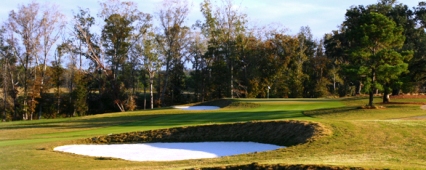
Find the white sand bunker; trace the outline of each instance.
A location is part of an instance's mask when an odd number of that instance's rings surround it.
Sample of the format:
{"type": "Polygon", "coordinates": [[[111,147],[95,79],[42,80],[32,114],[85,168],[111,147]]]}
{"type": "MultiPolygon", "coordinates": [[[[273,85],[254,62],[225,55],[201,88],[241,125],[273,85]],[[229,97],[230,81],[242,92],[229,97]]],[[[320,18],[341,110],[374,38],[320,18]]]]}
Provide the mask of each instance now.
{"type": "Polygon", "coordinates": [[[124,144],[102,145],[67,145],[54,148],[55,151],[59,151],[83,155],[89,156],[118,158],[133,161],[165,161],[184,160],[191,159],[212,158],[262,151],[273,150],[283,147],[277,145],[265,144],[250,142],[201,142],[199,143],[158,143],[136,144],[124,144]]]}
{"type": "Polygon", "coordinates": [[[220,109],[220,107],[214,106],[173,106],[173,108],[185,110],[216,110],[220,109]]]}

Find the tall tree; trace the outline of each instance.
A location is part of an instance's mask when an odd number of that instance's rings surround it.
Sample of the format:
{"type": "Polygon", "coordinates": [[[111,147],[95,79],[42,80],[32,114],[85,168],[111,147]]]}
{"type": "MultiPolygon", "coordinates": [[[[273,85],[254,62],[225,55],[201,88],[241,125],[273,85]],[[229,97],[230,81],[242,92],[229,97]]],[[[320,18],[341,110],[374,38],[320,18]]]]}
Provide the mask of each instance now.
{"type": "Polygon", "coordinates": [[[62,68],[62,58],[65,51],[66,53],[66,50],[62,50],[63,48],[67,48],[65,43],[60,45],[56,48],[56,53],[54,56],[54,60],[50,63],[52,63],[52,67],[50,73],[51,73],[50,77],[52,80],[52,84],[54,88],[55,86],[56,108],[56,113],[53,113],[53,117],[55,117],[60,114],[61,108],[61,90],[60,88],[63,83],[64,68],[62,68]]]}
{"type": "Polygon", "coordinates": [[[113,81],[117,81],[119,73],[118,73],[121,68],[124,64],[127,59],[128,55],[128,50],[130,46],[130,42],[129,40],[131,36],[131,32],[133,28],[130,26],[131,22],[119,14],[113,14],[105,20],[105,24],[102,35],[103,43],[104,48],[105,46],[105,51],[111,66],[113,81]]]}
{"type": "Polygon", "coordinates": [[[143,66],[147,72],[148,74],[149,79],[150,97],[150,108],[153,109],[154,105],[153,85],[154,81],[155,74],[158,72],[162,64],[160,59],[159,61],[158,51],[158,47],[155,40],[154,39],[154,34],[153,32],[149,32],[147,36],[144,40],[144,53],[143,66]]]}
{"type": "Polygon", "coordinates": [[[196,97],[196,101],[199,101],[204,102],[206,95],[205,93],[207,84],[206,82],[208,78],[209,75],[207,74],[206,73],[210,64],[209,60],[207,60],[204,56],[204,55],[207,50],[207,42],[206,40],[201,33],[197,32],[196,32],[192,34],[192,41],[189,48],[189,52],[190,54],[193,72],[191,72],[191,77],[193,81],[194,94],[196,97]]]}
{"type": "Polygon", "coordinates": [[[346,23],[350,23],[354,19],[357,21],[356,23],[346,24],[348,32],[348,36],[352,41],[354,46],[350,52],[353,62],[358,68],[358,75],[367,75],[368,84],[367,85],[369,92],[369,101],[368,105],[372,107],[373,105],[373,98],[374,92],[377,88],[381,88],[383,84],[388,82],[383,79],[390,80],[397,78],[399,75],[407,70],[408,64],[404,62],[409,55],[403,55],[395,50],[401,48],[404,42],[405,38],[402,34],[403,30],[402,27],[398,27],[395,23],[384,15],[373,12],[369,12],[367,13],[362,13],[358,18],[351,18],[347,15],[346,23]]]}
{"type": "Polygon", "coordinates": [[[227,96],[233,98],[235,94],[234,92],[236,83],[235,79],[236,67],[248,42],[244,37],[246,36],[246,15],[239,11],[234,4],[232,0],[223,0],[221,6],[213,7],[212,3],[208,0],[205,0],[201,5],[201,11],[205,18],[204,23],[197,24],[200,26],[203,33],[208,40],[208,47],[207,56],[213,60],[212,67],[212,75],[213,80],[212,83],[216,85],[217,94],[216,97],[221,98],[223,93],[227,96]],[[224,84],[225,79],[230,84],[224,84]],[[228,71],[224,76],[223,70],[228,71]],[[229,87],[220,87],[225,85],[229,87]],[[224,93],[223,90],[229,91],[224,93]]]}
{"type": "Polygon", "coordinates": [[[27,5],[22,5],[18,6],[18,11],[11,10],[7,23],[8,29],[12,30],[16,34],[15,36],[19,43],[13,45],[14,49],[14,54],[21,54],[17,55],[20,64],[23,69],[23,77],[21,81],[24,90],[23,95],[23,108],[22,119],[27,120],[34,111],[36,102],[34,99],[39,92],[33,90],[31,94],[31,100],[29,94],[30,87],[34,85],[36,77],[31,75],[36,75],[31,68],[35,68],[34,60],[40,50],[40,45],[41,33],[40,35],[42,19],[40,15],[40,4],[33,2],[27,5]],[[20,44],[24,45],[22,53],[21,50],[18,46],[20,44]]]}
{"type": "Polygon", "coordinates": [[[332,93],[335,94],[339,93],[339,96],[343,96],[347,95],[348,91],[347,90],[349,85],[348,85],[350,81],[344,81],[349,78],[342,74],[343,70],[342,65],[347,65],[348,61],[348,56],[345,52],[348,47],[348,42],[346,37],[342,31],[335,30],[330,34],[326,34],[324,37],[324,42],[325,54],[330,62],[330,69],[329,76],[333,86],[332,93]]]}
{"type": "Polygon", "coordinates": [[[137,10],[137,4],[133,2],[123,2],[116,0],[108,0],[100,3],[102,8],[99,15],[105,22],[103,27],[101,37],[91,32],[91,27],[94,23],[95,18],[91,16],[87,11],[81,10],[81,14],[76,15],[75,20],[76,36],[84,42],[85,47],[84,55],[91,60],[97,71],[104,74],[96,76],[98,81],[97,84],[99,91],[99,96],[104,99],[100,100],[107,106],[112,106],[121,111],[125,111],[125,105],[126,101],[132,100],[133,96],[128,94],[126,91],[131,84],[126,80],[134,78],[123,72],[131,65],[131,73],[135,72],[136,63],[129,63],[128,53],[132,44],[139,40],[143,33],[141,28],[149,21],[151,17],[137,10]],[[103,62],[103,59],[107,59],[107,63],[103,62]]]}
{"type": "MultiPolygon", "coordinates": [[[[414,13],[414,20],[415,28],[407,37],[407,41],[405,42],[410,42],[413,48],[412,50],[415,52],[413,58],[410,62],[409,68],[410,72],[407,77],[409,77],[412,82],[417,84],[423,87],[426,83],[426,49],[424,48],[426,45],[426,33],[424,30],[426,27],[426,2],[422,1],[423,2],[419,2],[418,6],[414,8],[414,11],[412,11],[414,13]]],[[[409,15],[411,11],[407,10],[406,10],[409,15]]]]}
{"type": "Polygon", "coordinates": [[[305,74],[304,68],[306,62],[311,58],[313,58],[313,56],[315,52],[315,43],[312,39],[312,35],[309,27],[301,27],[301,29],[298,35],[297,36],[299,45],[298,50],[298,55],[292,57],[290,65],[288,74],[290,78],[289,81],[289,85],[291,90],[290,93],[290,97],[299,97],[299,98],[304,96],[304,90],[305,92],[304,85],[305,81],[308,80],[308,76],[309,75],[305,74]]]}
{"type": "MultiPolygon", "coordinates": [[[[166,105],[165,100],[166,91],[170,84],[171,74],[179,75],[184,73],[183,72],[181,65],[183,65],[182,60],[187,56],[185,49],[187,48],[188,44],[187,38],[190,31],[188,27],[184,26],[185,21],[189,11],[188,5],[187,1],[169,0],[163,0],[163,9],[158,13],[158,17],[160,24],[160,31],[156,39],[160,47],[162,52],[162,56],[164,57],[163,62],[165,69],[164,73],[163,86],[161,90],[160,102],[164,106],[166,105]],[[179,72],[172,72],[173,69],[176,69],[174,70],[179,72]]],[[[177,83],[172,84],[172,89],[176,89],[177,83]]],[[[178,93],[180,91],[174,90],[174,93],[178,93]]],[[[178,78],[176,81],[180,81],[178,78]]]]}
{"type": "Polygon", "coordinates": [[[2,97],[3,103],[2,113],[0,113],[2,118],[1,118],[3,122],[7,119],[8,112],[13,110],[12,106],[9,102],[9,98],[12,97],[15,102],[14,93],[14,85],[13,81],[14,77],[11,75],[15,74],[13,72],[13,67],[16,61],[15,57],[14,56],[11,52],[11,48],[6,41],[7,41],[7,36],[6,31],[7,31],[4,27],[4,26],[0,28],[0,59],[1,73],[0,78],[2,87],[2,91],[3,95],[2,97]]]}
{"type": "Polygon", "coordinates": [[[147,74],[148,75],[148,79],[150,91],[150,108],[153,109],[154,107],[154,102],[153,87],[154,79],[156,74],[159,70],[162,65],[161,61],[159,57],[159,48],[157,42],[155,38],[155,33],[151,30],[144,34],[144,35],[142,40],[134,44],[132,48],[132,55],[136,57],[140,60],[142,60],[142,68],[144,69],[143,74],[147,74]]]}
{"type": "MultiPolygon", "coordinates": [[[[41,82],[40,83],[40,95],[42,96],[44,92],[45,80],[47,64],[47,61],[50,54],[53,46],[63,34],[63,30],[65,27],[65,16],[57,10],[59,9],[57,5],[44,5],[44,10],[42,15],[42,19],[40,25],[40,31],[41,49],[42,47],[41,55],[37,55],[36,61],[40,61],[41,67],[37,67],[39,68],[41,82]]],[[[38,119],[41,119],[43,108],[42,110],[43,103],[40,103],[39,108],[39,112],[38,119]]],[[[41,102],[45,99],[41,99],[40,102],[41,102]]],[[[63,63],[58,63],[61,64],[63,63]]]]}
{"type": "Polygon", "coordinates": [[[111,74],[112,79],[110,83],[111,89],[110,93],[113,94],[114,102],[121,111],[125,111],[123,95],[126,89],[122,87],[123,82],[118,80],[118,76],[123,74],[118,73],[123,71],[125,62],[128,58],[128,51],[131,45],[129,41],[131,36],[131,32],[133,28],[130,26],[131,22],[119,14],[113,14],[105,20],[105,25],[102,33],[103,45],[105,48],[105,53],[110,63],[112,73],[111,74]]]}
{"type": "MultiPolygon", "coordinates": [[[[89,67],[95,67],[95,71],[102,71],[104,67],[99,54],[100,52],[99,47],[97,44],[97,39],[96,35],[92,31],[92,27],[95,23],[95,19],[90,13],[89,9],[83,9],[79,8],[78,13],[75,13],[73,17],[73,31],[70,33],[73,38],[69,39],[66,43],[62,44],[62,53],[68,53],[70,62],[68,69],[70,70],[70,80],[68,86],[70,90],[70,101],[72,105],[73,109],[72,116],[83,116],[87,114],[88,108],[88,101],[89,89],[93,88],[87,80],[89,68],[87,71],[83,70],[83,65],[84,57],[91,61],[89,67]]],[[[99,92],[101,92],[99,88],[99,92]]]]}

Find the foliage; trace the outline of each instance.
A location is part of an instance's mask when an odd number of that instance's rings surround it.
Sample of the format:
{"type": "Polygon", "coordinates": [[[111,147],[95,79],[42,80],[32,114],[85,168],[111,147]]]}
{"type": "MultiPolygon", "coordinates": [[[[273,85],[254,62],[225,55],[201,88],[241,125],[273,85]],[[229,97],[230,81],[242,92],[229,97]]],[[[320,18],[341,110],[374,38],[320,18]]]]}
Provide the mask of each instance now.
{"type": "Polygon", "coordinates": [[[405,39],[402,33],[403,32],[403,28],[396,25],[395,22],[383,15],[378,13],[370,12],[372,13],[363,13],[357,18],[352,18],[348,17],[346,22],[348,31],[347,32],[349,38],[353,44],[353,50],[349,51],[352,58],[353,63],[358,70],[357,75],[366,75],[367,79],[366,87],[369,92],[370,98],[369,105],[373,107],[373,97],[375,89],[383,89],[383,86],[388,86],[392,80],[398,79],[398,76],[407,71],[408,67],[407,61],[411,58],[410,52],[401,53],[395,50],[401,49],[405,39]]]}
{"type": "Polygon", "coordinates": [[[3,109],[15,119],[30,119],[34,116],[49,115],[56,104],[56,114],[67,113],[69,117],[74,116],[146,108],[146,101],[150,101],[150,108],[195,102],[203,102],[227,97],[232,98],[311,98],[360,95],[367,93],[382,93],[385,103],[389,93],[394,95],[410,92],[421,92],[425,83],[425,45],[426,39],[425,26],[425,2],[411,9],[405,5],[392,0],[383,0],[367,6],[352,6],[347,10],[344,21],[339,28],[319,39],[315,39],[309,26],[303,26],[297,34],[291,36],[282,26],[252,26],[251,22],[242,9],[231,0],[225,0],[218,3],[206,0],[199,4],[203,17],[195,23],[187,23],[190,6],[187,1],[163,0],[161,9],[153,15],[139,11],[134,1],[105,0],[99,2],[99,10],[97,15],[92,15],[90,9],[79,8],[70,22],[71,30],[63,29],[67,24],[55,5],[42,5],[35,2],[18,6],[18,10],[11,11],[1,30],[2,38],[0,47],[2,72],[0,79],[4,94],[3,109]],[[134,98],[149,90],[150,98],[134,98]],[[49,95],[52,88],[56,88],[56,96],[49,95]],[[56,44],[60,44],[58,48],[51,48],[56,44]],[[54,49],[60,49],[58,54],[54,49]]]}
{"type": "Polygon", "coordinates": [[[76,72],[74,76],[74,78],[75,86],[76,86],[71,95],[72,95],[74,111],[73,116],[83,116],[87,114],[88,109],[88,105],[87,101],[88,97],[87,82],[85,75],[81,72],[76,72]]]}

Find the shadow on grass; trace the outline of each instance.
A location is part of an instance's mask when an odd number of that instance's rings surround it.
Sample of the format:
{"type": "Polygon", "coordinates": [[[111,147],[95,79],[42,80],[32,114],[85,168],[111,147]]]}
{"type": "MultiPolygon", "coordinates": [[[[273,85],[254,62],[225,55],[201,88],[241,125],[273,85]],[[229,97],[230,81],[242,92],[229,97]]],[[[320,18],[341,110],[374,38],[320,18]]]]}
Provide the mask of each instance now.
{"type": "Polygon", "coordinates": [[[268,99],[244,99],[240,101],[249,102],[308,102],[306,103],[315,102],[327,102],[334,101],[338,101],[341,99],[336,99],[318,98],[275,98],[272,98],[268,99]]]}
{"type": "Polygon", "coordinates": [[[131,116],[109,117],[96,118],[80,119],[76,119],[65,122],[59,121],[61,122],[37,122],[37,120],[31,121],[33,124],[30,123],[26,124],[21,124],[17,125],[0,127],[0,130],[22,129],[43,128],[53,128],[64,129],[77,128],[75,129],[84,128],[95,128],[106,127],[123,124],[124,123],[128,123],[145,119],[152,117],[154,117],[157,115],[141,115],[139,116],[131,116]]]}
{"type": "Polygon", "coordinates": [[[262,112],[210,112],[197,114],[197,113],[170,114],[166,115],[159,115],[150,119],[146,119],[141,121],[118,125],[123,127],[130,126],[160,126],[164,127],[181,126],[198,124],[217,123],[243,122],[249,121],[260,120],[271,120],[294,119],[307,117],[300,111],[274,111],[262,112]]]}
{"type": "MultiPolygon", "coordinates": [[[[141,120],[156,116],[158,115],[152,114],[148,114],[142,115],[138,113],[144,113],[144,111],[136,111],[139,112],[135,114],[128,112],[131,115],[115,115],[115,113],[108,113],[108,116],[102,116],[102,114],[95,115],[91,115],[80,117],[65,118],[55,119],[47,119],[27,121],[17,121],[4,124],[0,124],[0,130],[13,129],[18,129],[41,128],[91,128],[112,126],[141,120]]],[[[161,108],[163,109],[147,110],[145,111],[153,111],[157,112],[168,111],[174,110],[170,108],[161,108]]],[[[119,112],[116,114],[120,114],[119,112]]]]}
{"type": "Polygon", "coordinates": [[[306,111],[303,111],[303,114],[306,116],[312,117],[325,115],[337,113],[345,112],[359,109],[359,107],[355,106],[345,106],[347,107],[330,108],[322,109],[318,109],[306,111]]]}
{"type": "Polygon", "coordinates": [[[99,128],[115,126],[121,127],[140,126],[160,126],[164,127],[175,126],[180,126],[213,123],[219,123],[240,122],[256,120],[268,120],[291,119],[301,118],[305,117],[300,110],[284,111],[260,111],[240,112],[236,112],[233,110],[228,111],[212,111],[196,112],[192,111],[184,113],[146,114],[148,115],[135,115],[111,117],[102,117],[92,118],[88,117],[84,119],[71,119],[67,121],[52,122],[41,122],[33,121],[34,124],[25,124],[1,127],[0,130],[13,129],[47,128],[70,129],[95,128],[99,128]]]}
{"type": "MultiPolygon", "coordinates": [[[[141,111],[125,113],[125,115],[112,114],[104,116],[101,115],[73,118],[41,120],[14,122],[0,125],[0,130],[15,129],[46,128],[71,129],[94,128],[99,128],[115,126],[138,126],[142,124],[145,126],[175,126],[188,124],[195,125],[193,124],[218,123],[237,122],[257,120],[293,119],[305,117],[302,113],[303,109],[285,110],[287,108],[280,108],[277,110],[256,110],[258,111],[250,110],[228,109],[216,111],[184,111],[174,110],[167,108],[160,109],[155,109],[147,112],[141,111]]],[[[230,99],[223,99],[204,103],[198,105],[209,105],[213,106],[226,107],[230,105],[234,102],[238,102],[247,103],[259,101],[265,102],[278,101],[300,101],[307,102],[330,101],[330,99],[317,99],[313,100],[301,99],[273,99],[267,100],[259,99],[246,99],[242,100],[230,99]]]]}

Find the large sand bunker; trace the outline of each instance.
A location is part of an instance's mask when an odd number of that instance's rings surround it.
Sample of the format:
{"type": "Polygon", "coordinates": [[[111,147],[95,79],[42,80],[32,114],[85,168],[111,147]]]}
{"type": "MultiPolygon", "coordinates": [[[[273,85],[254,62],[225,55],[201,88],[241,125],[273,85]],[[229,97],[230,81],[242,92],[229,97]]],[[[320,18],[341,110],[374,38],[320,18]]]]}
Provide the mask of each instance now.
{"type": "Polygon", "coordinates": [[[220,109],[220,107],[214,106],[173,106],[173,108],[185,110],[216,110],[220,109]]]}
{"type": "Polygon", "coordinates": [[[57,147],[53,150],[89,156],[118,158],[133,161],[169,161],[193,159],[212,158],[248,153],[253,152],[257,152],[277,149],[282,147],[276,145],[255,143],[253,142],[200,142],[196,143],[157,143],[135,144],[123,144],[101,145],[69,145],[57,147]]]}

